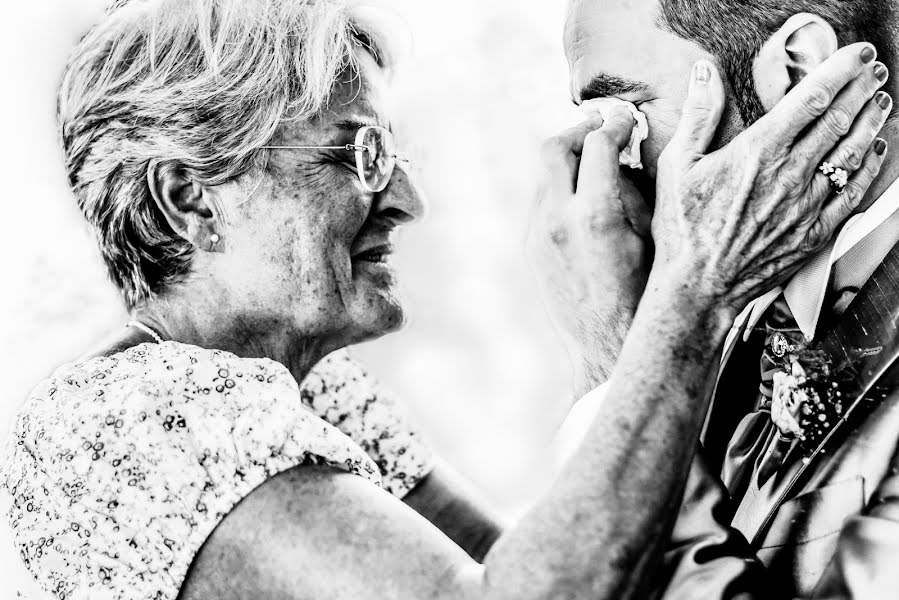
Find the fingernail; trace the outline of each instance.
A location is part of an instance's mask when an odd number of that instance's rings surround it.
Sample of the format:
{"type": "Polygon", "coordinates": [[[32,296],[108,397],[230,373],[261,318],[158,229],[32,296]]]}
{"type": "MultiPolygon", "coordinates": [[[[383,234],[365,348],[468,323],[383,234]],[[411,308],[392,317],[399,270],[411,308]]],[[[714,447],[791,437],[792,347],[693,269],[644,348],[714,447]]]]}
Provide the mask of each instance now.
{"type": "Polygon", "coordinates": [[[873,148],[876,154],[883,155],[886,150],[887,146],[887,142],[881,138],[877,138],[873,144],[873,148]]]}
{"type": "Polygon", "coordinates": [[[868,63],[872,61],[876,56],[876,51],[874,47],[870,45],[866,45],[860,52],[860,57],[863,63],[868,63]]]}
{"type": "Polygon", "coordinates": [[[703,60],[701,61],[697,61],[694,65],[694,78],[697,83],[707,83],[711,77],[711,70],[708,62],[703,60]]]}
{"type": "Polygon", "coordinates": [[[888,109],[892,105],[892,100],[889,94],[881,91],[875,96],[875,100],[879,107],[884,110],[888,109]]]}
{"type": "Polygon", "coordinates": [[[882,82],[886,80],[889,73],[888,68],[882,63],[878,63],[874,69],[874,74],[877,79],[882,82]]]}

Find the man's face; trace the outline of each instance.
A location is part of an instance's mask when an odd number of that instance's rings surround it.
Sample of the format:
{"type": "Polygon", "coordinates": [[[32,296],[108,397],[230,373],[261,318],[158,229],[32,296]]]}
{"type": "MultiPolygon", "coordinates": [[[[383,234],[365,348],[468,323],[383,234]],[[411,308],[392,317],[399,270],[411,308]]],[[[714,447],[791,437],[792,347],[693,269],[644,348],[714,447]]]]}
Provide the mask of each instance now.
{"type": "MultiPolygon", "coordinates": [[[[693,62],[702,58],[713,60],[712,56],[696,44],[661,29],[657,23],[657,0],[571,0],[565,28],[565,49],[570,68],[570,81],[572,98],[576,104],[593,98],[614,97],[634,103],[647,117],[650,128],[649,138],[642,144],[644,171],[651,180],[655,178],[658,157],[671,138],[680,119],[682,105],[686,97],[693,62]]],[[[745,127],[736,112],[728,105],[715,143],[720,146],[745,127]]]]}

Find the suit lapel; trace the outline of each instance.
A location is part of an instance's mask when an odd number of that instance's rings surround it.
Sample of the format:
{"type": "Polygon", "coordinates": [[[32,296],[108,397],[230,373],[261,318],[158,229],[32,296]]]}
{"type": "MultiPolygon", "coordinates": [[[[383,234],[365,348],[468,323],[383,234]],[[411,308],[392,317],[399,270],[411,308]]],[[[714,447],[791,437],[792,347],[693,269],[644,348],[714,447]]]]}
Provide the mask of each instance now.
{"type": "Polygon", "coordinates": [[[755,325],[763,312],[767,309],[782,291],[780,286],[749,304],[745,310],[738,316],[724,343],[724,349],[709,408],[700,438],[709,464],[713,468],[720,469],[723,456],[731,435],[739,422],[748,412],[754,410],[755,396],[754,388],[751,397],[746,397],[746,378],[756,379],[758,375],[758,357],[751,353],[764,342],[763,336],[755,335],[754,330],[746,331],[755,325]]]}
{"type": "Polygon", "coordinates": [[[830,357],[833,371],[841,382],[840,389],[847,406],[846,412],[809,458],[813,459],[819,456],[829,440],[849,421],[864,416],[859,414],[864,398],[899,358],[899,252],[899,244],[890,252],[834,327],[821,338],[820,346],[830,357]]]}
{"type": "Polygon", "coordinates": [[[708,466],[714,472],[720,472],[728,445],[733,433],[744,416],[755,409],[756,397],[756,384],[759,374],[759,350],[764,336],[760,336],[755,332],[744,342],[744,333],[748,323],[749,311],[745,311],[744,318],[738,320],[726,343],[709,410],[700,440],[708,466]]]}
{"type": "Polygon", "coordinates": [[[726,367],[736,345],[740,339],[749,319],[750,311],[746,309],[735,321],[734,325],[726,338],[717,376],[714,388],[712,394],[712,398],[700,438],[701,443],[705,443],[706,436],[715,411],[715,401],[720,383],[726,367]]]}

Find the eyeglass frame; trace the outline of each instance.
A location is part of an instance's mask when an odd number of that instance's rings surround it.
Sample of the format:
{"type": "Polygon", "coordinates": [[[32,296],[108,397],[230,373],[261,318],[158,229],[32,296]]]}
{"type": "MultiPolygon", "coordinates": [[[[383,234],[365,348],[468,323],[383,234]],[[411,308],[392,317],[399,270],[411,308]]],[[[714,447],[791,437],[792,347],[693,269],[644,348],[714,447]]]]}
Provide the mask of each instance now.
{"type": "Polygon", "coordinates": [[[394,139],[391,130],[378,126],[368,125],[358,128],[353,144],[323,146],[289,145],[271,145],[261,146],[260,149],[265,149],[334,150],[343,150],[355,152],[355,163],[357,174],[364,191],[371,193],[378,193],[384,190],[389,184],[398,161],[403,162],[409,162],[407,155],[400,153],[387,154],[391,160],[389,174],[385,177],[383,185],[377,189],[372,188],[366,181],[365,174],[363,152],[372,152],[369,147],[362,143],[369,130],[380,130],[392,144],[394,139]]]}

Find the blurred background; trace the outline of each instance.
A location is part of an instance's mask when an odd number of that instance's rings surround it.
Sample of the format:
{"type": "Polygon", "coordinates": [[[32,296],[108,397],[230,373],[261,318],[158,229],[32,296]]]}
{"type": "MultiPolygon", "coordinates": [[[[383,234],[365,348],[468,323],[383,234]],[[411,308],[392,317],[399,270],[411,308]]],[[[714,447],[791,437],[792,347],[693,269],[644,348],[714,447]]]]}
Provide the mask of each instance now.
{"type": "MultiPolygon", "coordinates": [[[[405,22],[414,42],[397,84],[399,106],[394,120],[400,141],[412,152],[419,182],[429,200],[430,212],[423,224],[404,231],[397,260],[412,320],[403,332],[354,349],[354,354],[397,394],[444,460],[470,481],[477,492],[502,513],[513,516],[546,484],[552,470],[546,445],[566,412],[570,397],[567,359],[549,324],[524,255],[524,242],[533,199],[539,142],[578,118],[567,93],[567,68],[561,47],[564,0],[456,0],[444,3],[415,0],[387,0],[405,22]]],[[[4,9],[0,24],[0,58],[2,70],[0,173],[4,187],[0,238],[3,276],[0,282],[0,428],[5,433],[12,416],[33,386],[61,363],[74,359],[127,320],[115,291],[106,280],[97,250],[68,190],[57,145],[54,118],[55,90],[67,55],[80,36],[103,15],[104,0],[35,0],[4,9]]],[[[14,598],[16,586],[33,593],[9,539],[4,515],[0,529],[0,599],[14,598]]]]}

